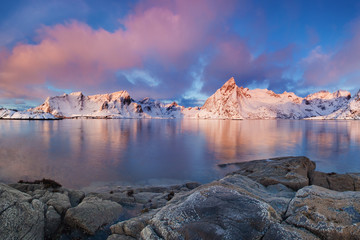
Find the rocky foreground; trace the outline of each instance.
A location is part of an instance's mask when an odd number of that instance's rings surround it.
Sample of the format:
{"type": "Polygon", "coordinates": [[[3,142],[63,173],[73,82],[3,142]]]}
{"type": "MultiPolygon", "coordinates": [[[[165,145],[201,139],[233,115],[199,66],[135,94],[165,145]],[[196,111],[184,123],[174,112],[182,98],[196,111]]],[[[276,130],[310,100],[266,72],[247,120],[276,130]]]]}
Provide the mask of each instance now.
{"type": "Polygon", "coordinates": [[[281,239],[360,239],[360,185],[360,173],[347,174],[325,173],[315,171],[315,163],[304,157],[286,157],[240,163],[233,163],[240,169],[223,178],[208,184],[188,183],[182,185],[134,188],[130,187],[120,187],[106,193],[87,193],[63,188],[58,185],[41,181],[34,183],[0,184],[0,239],[106,239],[110,240],[121,239],[281,239]]]}

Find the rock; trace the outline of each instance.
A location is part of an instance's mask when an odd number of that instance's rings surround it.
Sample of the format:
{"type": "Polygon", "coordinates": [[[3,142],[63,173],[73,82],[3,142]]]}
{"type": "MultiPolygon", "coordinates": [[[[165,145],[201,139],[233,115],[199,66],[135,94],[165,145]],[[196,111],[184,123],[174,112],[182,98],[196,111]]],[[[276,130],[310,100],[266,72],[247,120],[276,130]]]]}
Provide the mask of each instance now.
{"type": "Polygon", "coordinates": [[[264,202],[245,194],[235,186],[215,182],[210,184],[200,186],[189,193],[179,194],[164,207],[159,210],[149,222],[150,227],[164,239],[247,239],[260,239],[264,234],[269,226],[274,223],[280,222],[281,218],[271,206],[264,202]]]}
{"type": "Polygon", "coordinates": [[[108,240],[135,240],[135,238],[128,236],[116,234],[114,234],[110,235],[107,239],[108,240]]]}
{"type": "Polygon", "coordinates": [[[51,194],[50,199],[45,203],[49,206],[53,206],[60,215],[61,215],[65,214],[66,210],[70,208],[71,206],[69,198],[67,194],[68,193],[60,193],[56,192],[51,194]]]}
{"type": "Polygon", "coordinates": [[[146,226],[141,232],[140,235],[140,239],[145,240],[160,240],[163,238],[160,238],[150,226],[146,226]]]}
{"type": "Polygon", "coordinates": [[[281,197],[292,198],[294,197],[296,192],[281,184],[278,184],[274,185],[270,185],[266,187],[267,192],[268,192],[277,196],[277,197],[281,197]]]}
{"type": "Polygon", "coordinates": [[[359,239],[360,233],[360,192],[339,192],[326,189],[318,186],[313,185],[304,188],[298,191],[295,198],[290,202],[288,211],[286,215],[286,222],[295,226],[298,227],[304,228],[323,239],[359,239]]]}
{"type": "Polygon", "coordinates": [[[54,208],[53,206],[49,206],[46,212],[45,219],[45,237],[48,239],[53,239],[58,229],[61,224],[61,217],[54,208]]]}
{"type": "Polygon", "coordinates": [[[191,190],[196,188],[200,186],[201,186],[201,184],[196,182],[189,182],[185,184],[186,188],[190,189],[191,190]]]}
{"type": "Polygon", "coordinates": [[[123,230],[125,235],[131,236],[135,238],[137,238],[139,234],[146,225],[143,222],[139,221],[128,220],[123,226],[123,230]]]}
{"type": "Polygon", "coordinates": [[[315,185],[323,187],[328,189],[330,188],[329,183],[327,178],[328,174],[323,172],[315,171],[311,174],[310,179],[310,183],[311,185],[315,185]]]}
{"type": "Polygon", "coordinates": [[[44,239],[44,204],[40,201],[36,199],[32,199],[30,195],[19,191],[4,184],[0,184],[0,238],[5,240],[9,239],[44,239]]]}
{"type": "Polygon", "coordinates": [[[84,198],[85,197],[85,193],[83,191],[75,190],[69,190],[68,195],[70,202],[71,206],[74,207],[78,205],[84,198]]]}
{"type": "Polygon", "coordinates": [[[135,200],[133,196],[129,196],[124,192],[115,192],[111,194],[109,193],[91,193],[87,194],[87,197],[96,197],[105,200],[107,200],[115,202],[123,206],[135,206],[136,204],[135,200]]]}
{"type": "MultiPolygon", "coordinates": [[[[265,186],[273,185],[280,183],[292,189],[297,190],[304,187],[309,185],[309,174],[314,171],[315,167],[315,163],[311,161],[306,157],[284,157],[282,158],[273,158],[266,160],[258,160],[247,162],[235,163],[233,164],[241,169],[235,172],[235,173],[244,175],[260,183],[265,186]]],[[[234,173],[228,174],[230,175],[234,173]]]]}
{"type": "Polygon", "coordinates": [[[33,184],[19,183],[15,183],[13,184],[9,184],[9,186],[18,190],[22,192],[24,192],[30,194],[29,192],[32,192],[36,190],[43,189],[43,185],[39,184],[33,184]]]}
{"type": "Polygon", "coordinates": [[[99,198],[95,197],[85,197],[83,201],[76,207],[68,209],[65,215],[64,222],[72,228],[79,228],[91,235],[94,235],[97,230],[102,226],[110,223],[114,221],[120,217],[123,212],[122,206],[115,202],[107,200],[103,200],[99,198]]]}
{"type": "Polygon", "coordinates": [[[337,191],[354,191],[355,189],[355,181],[358,177],[354,174],[344,174],[330,173],[326,173],[315,171],[311,176],[311,184],[337,191]]]}
{"type": "Polygon", "coordinates": [[[136,202],[139,203],[145,204],[154,199],[157,199],[163,197],[165,198],[163,193],[159,193],[145,192],[141,192],[133,195],[136,202]]]}
{"type": "Polygon", "coordinates": [[[272,239],[281,240],[289,240],[287,239],[296,240],[316,240],[316,239],[320,240],[321,239],[311,233],[303,229],[301,229],[285,224],[279,224],[275,223],[277,224],[272,224],[265,234],[263,238],[261,239],[266,240],[274,240],[272,239]]]}
{"type": "Polygon", "coordinates": [[[238,174],[232,174],[234,175],[227,176],[218,182],[225,183],[229,183],[236,186],[238,190],[249,196],[254,197],[259,200],[266,202],[272,206],[279,214],[284,215],[287,209],[288,205],[291,200],[295,195],[294,191],[281,184],[272,185],[267,187],[265,187],[257,182],[256,182],[245,176],[238,174]]]}
{"type": "Polygon", "coordinates": [[[114,234],[125,235],[130,236],[135,238],[139,238],[140,234],[140,233],[143,229],[148,223],[148,222],[157,212],[157,210],[153,210],[149,212],[128,220],[120,222],[111,226],[110,229],[113,235],[114,234]]]}
{"type": "Polygon", "coordinates": [[[354,191],[360,191],[360,173],[349,173],[349,175],[353,178],[354,182],[354,191]]]}
{"type": "Polygon", "coordinates": [[[309,185],[309,175],[314,171],[316,164],[305,157],[284,157],[282,158],[274,158],[266,160],[258,160],[247,162],[235,163],[233,164],[241,169],[231,174],[241,174],[250,178],[260,183],[265,186],[274,185],[279,183],[284,185],[294,190],[297,190],[301,188],[309,185]]]}
{"type": "Polygon", "coordinates": [[[32,197],[38,199],[49,206],[53,206],[57,212],[61,215],[65,213],[67,209],[71,207],[70,201],[68,195],[69,194],[65,191],[55,191],[55,192],[51,189],[39,189],[32,192],[31,193],[32,197]]]}

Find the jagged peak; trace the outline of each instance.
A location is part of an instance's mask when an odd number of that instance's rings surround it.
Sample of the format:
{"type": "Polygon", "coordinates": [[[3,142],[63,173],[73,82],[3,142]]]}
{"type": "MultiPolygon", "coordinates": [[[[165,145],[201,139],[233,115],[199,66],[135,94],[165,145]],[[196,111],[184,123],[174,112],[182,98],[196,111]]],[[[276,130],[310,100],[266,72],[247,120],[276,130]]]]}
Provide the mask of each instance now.
{"type": "Polygon", "coordinates": [[[233,89],[237,86],[235,81],[234,77],[231,77],[220,89],[221,92],[226,92],[233,89]]]}
{"type": "Polygon", "coordinates": [[[234,77],[231,77],[229,80],[224,83],[223,87],[226,86],[230,86],[228,85],[232,86],[237,84],[236,83],[234,77]]]}
{"type": "Polygon", "coordinates": [[[332,94],[336,97],[349,97],[349,98],[351,97],[351,93],[349,91],[343,90],[338,90],[336,91],[332,94]]]}
{"type": "Polygon", "coordinates": [[[345,90],[338,90],[332,93],[328,91],[324,90],[323,90],[310,94],[306,97],[305,98],[306,100],[321,99],[331,99],[335,98],[346,97],[350,98],[351,97],[351,93],[345,90]]]}
{"type": "Polygon", "coordinates": [[[125,97],[130,97],[130,95],[128,91],[124,90],[120,91],[114,92],[110,94],[109,95],[114,98],[124,97],[127,98],[125,97]]]}
{"type": "Polygon", "coordinates": [[[83,95],[81,91],[77,92],[73,92],[68,95],[72,96],[79,96],[83,95]]]}

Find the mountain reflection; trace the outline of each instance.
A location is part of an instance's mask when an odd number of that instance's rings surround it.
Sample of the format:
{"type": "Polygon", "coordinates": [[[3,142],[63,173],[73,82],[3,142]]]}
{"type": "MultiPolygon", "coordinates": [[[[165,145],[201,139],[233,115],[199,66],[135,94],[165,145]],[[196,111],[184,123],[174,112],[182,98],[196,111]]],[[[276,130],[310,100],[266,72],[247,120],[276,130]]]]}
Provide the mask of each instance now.
{"type": "Polygon", "coordinates": [[[79,188],[98,182],[128,182],[132,183],[152,179],[189,180],[204,182],[210,181],[222,175],[224,170],[218,168],[216,164],[289,155],[305,155],[317,162],[318,168],[323,171],[351,172],[360,171],[360,163],[358,159],[360,152],[360,121],[310,121],[288,120],[255,120],[245,121],[211,120],[153,120],[149,119],[137,120],[133,119],[113,120],[84,120],[43,121],[0,121],[0,181],[15,182],[21,179],[32,180],[46,177],[54,179],[68,187],[79,188]]]}

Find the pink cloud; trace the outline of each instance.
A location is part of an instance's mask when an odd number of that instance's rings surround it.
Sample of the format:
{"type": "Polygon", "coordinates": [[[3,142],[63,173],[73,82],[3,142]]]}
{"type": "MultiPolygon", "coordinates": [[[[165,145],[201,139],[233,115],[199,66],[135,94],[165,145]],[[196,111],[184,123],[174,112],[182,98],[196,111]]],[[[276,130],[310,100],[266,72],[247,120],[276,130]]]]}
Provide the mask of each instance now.
{"type": "Polygon", "coordinates": [[[308,56],[302,60],[301,65],[304,69],[303,77],[306,85],[311,85],[324,86],[334,84],[340,81],[344,81],[351,84],[358,83],[360,75],[360,21],[357,21],[352,24],[352,37],[339,45],[337,51],[325,53],[321,47],[322,46],[317,46],[315,49],[311,50],[308,56]]]}
{"type": "Polygon", "coordinates": [[[122,20],[125,29],[119,29],[114,32],[109,32],[101,28],[96,30],[84,23],[74,21],[53,26],[45,26],[39,30],[36,37],[37,43],[33,44],[20,43],[14,47],[9,54],[2,54],[0,66],[2,97],[32,97],[35,91],[42,97],[47,94],[47,90],[41,87],[46,83],[50,82],[58,87],[69,88],[80,88],[84,86],[100,84],[110,78],[115,78],[114,73],[119,70],[126,70],[134,68],[141,68],[146,60],[150,59],[168,64],[175,64],[179,67],[186,68],[188,58],[193,56],[192,51],[199,51],[205,43],[211,40],[210,31],[214,22],[219,20],[218,10],[224,5],[229,6],[223,3],[203,1],[197,1],[189,8],[189,2],[179,1],[174,1],[169,4],[167,0],[153,8],[153,4],[145,5],[154,1],[142,2],[134,13],[122,20]]]}

